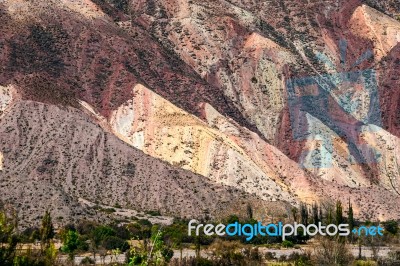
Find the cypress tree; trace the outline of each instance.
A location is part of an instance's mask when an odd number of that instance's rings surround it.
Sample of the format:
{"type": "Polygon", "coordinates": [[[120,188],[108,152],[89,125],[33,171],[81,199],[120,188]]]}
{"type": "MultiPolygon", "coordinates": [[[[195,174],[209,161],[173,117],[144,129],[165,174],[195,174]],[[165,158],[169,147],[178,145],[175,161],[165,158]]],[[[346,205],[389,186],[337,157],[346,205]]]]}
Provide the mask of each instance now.
{"type": "Polygon", "coordinates": [[[327,216],[326,223],[327,225],[332,224],[333,221],[332,208],[333,207],[329,206],[327,212],[327,216]]]}
{"type": "Polygon", "coordinates": [[[343,223],[343,210],[341,202],[338,200],[336,203],[336,225],[338,225],[342,223],[343,223]]]}
{"type": "Polygon", "coordinates": [[[318,211],[318,207],[317,203],[313,203],[312,208],[313,220],[314,224],[316,224],[317,225],[320,221],[320,219],[318,211]]]}
{"type": "Polygon", "coordinates": [[[40,237],[42,248],[47,248],[49,245],[50,241],[54,236],[54,229],[50,213],[47,209],[44,216],[42,219],[42,225],[40,231],[40,237]]]}
{"type": "Polygon", "coordinates": [[[247,218],[249,219],[253,219],[253,213],[252,208],[250,204],[247,204],[247,218]]]}
{"type": "Polygon", "coordinates": [[[350,200],[349,198],[349,203],[348,218],[348,223],[351,231],[354,227],[354,221],[353,212],[352,205],[350,201],[350,200]]]}
{"type": "Polygon", "coordinates": [[[294,222],[298,222],[298,211],[296,207],[293,207],[291,210],[294,222]]]}
{"type": "Polygon", "coordinates": [[[321,204],[319,207],[319,216],[321,223],[325,222],[323,220],[323,212],[321,204]]]}
{"type": "Polygon", "coordinates": [[[303,202],[302,204],[301,202],[300,207],[301,223],[305,225],[308,225],[308,211],[307,207],[303,202]]]}

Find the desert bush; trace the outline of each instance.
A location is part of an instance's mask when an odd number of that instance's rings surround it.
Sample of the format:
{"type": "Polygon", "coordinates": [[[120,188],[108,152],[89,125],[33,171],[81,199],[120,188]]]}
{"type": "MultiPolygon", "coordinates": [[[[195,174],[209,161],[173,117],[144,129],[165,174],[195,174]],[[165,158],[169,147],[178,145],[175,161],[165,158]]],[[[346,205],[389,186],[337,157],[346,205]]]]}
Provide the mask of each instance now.
{"type": "Polygon", "coordinates": [[[35,227],[29,227],[22,231],[19,237],[20,237],[20,242],[23,243],[32,243],[36,240],[39,240],[40,238],[40,233],[39,228],[35,227]]]}
{"type": "Polygon", "coordinates": [[[354,259],[352,255],[345,242],[340,239],[319,238],[319,246],[315,248],[312,258],[312,261],[317,265],[350,265],[354,259]]]}
{"type": "Polygon", "coordinates": [[[294,266],[312,266],[311,257],[311,253],[303,253],[293,252],[295,253],[291,253],[288,257],[287,260],[294,263],[294,266]]]}
{"type": "Polygon", "coordinates": [[[400,265],[400,250],[395,250],[397,251],[393,251],[389,252],[388,257],[386,258],[380,258],[378,261],[378,265],[381,266],[396,266],[400,265]]]}
{"type": "Polygon", "coordinates": [[[153,226],[150,239],[142,242],[137,246],[132,247],[127,253],[128,266],[135,265],[165,265],[170,262],[173,255],[173,250],[168,247],[163,241],[163,233],[158,226],[153,226]]]}
{"type": "Polygon", "coordinates": [[[385,231],[386,232],[393,234],[391,235],[395,235],[397,234],[399,230],[399,226],[397,222],[393,220],[389,220],[391,221],[387,221],[383,223],[385,231]]]}
{"type": "Polygon", "coordinates": [[[92,258],[88,257],[86,257],[81,261],[80,265],[88,265],[95,264],[95,262],[92,258]]]}
{"type": "Polygon", "coordinates": [[[129,244],[124,240],[118,237],[114,236],[109,236],[111,237],[106,237],[103,241],[103,245],[107,250],[111,250],[118,249],[124,252],[129,249],[129,244]]]}
{"type": "Polygon", "coordinates": [[[161,213],[157,210],[149,210],[151,211],[146,211],[145,213],[152,216],[161,216],[161,213]]]}
{"type": "Polygon", "coordinates": [[[212,259],[217,262],[221,265],[243,265],[245,262],[245,258],[243,254],[242,254],[240,250],[242,246],[239,242],[229,241],[223,241],[218,239],[210,246],[210,250],[212,250],[212,259]]]}
{"type": "Polygon", "coordinates": [[[276,253],[274,252],[266,252],[265,255],[264,254],[266,260],[272,260],[276,259],[276,253]]]}
{"type": "Polygon", "coordinates": [[[354,266],[376,266],[377,264],[377,262],[369,260],[356,260],[353,265],[354,266]]]}
{"type": "Polygon", "coordinates": [[[77,230],[79,234],[84,235],[89,235],[93,229],[94,230],[96,228],[97,224],[93,222],[89,221],[80,221],[76,227],[76,231],[77,230]]]}
{"type": "Polygon", "coordinates": [[[281,247],[288,248],[294,247],[294,245],[291,241],[285,240],[284,240],[281,245],[283,246],[281,247]]]}

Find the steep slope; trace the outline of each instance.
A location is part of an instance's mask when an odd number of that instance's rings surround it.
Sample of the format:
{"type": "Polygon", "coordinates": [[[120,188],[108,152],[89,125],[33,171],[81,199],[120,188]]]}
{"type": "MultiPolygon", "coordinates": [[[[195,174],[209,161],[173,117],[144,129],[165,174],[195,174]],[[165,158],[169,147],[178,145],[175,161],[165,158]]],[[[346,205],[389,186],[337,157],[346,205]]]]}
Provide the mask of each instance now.
{"type": "MultiPolygon", "coordinates": [[[[305,164],[314,162],[317,158],[314,154],[319,151],[332,158],[332,166],[306,170],[290,159],[277,149],[263,140],[256,134],[220,114],[210,105],[206,103],[202,105],[205,122],[177,107],[138,83],[133,89],[133,98],[122,105],[112,114],[109,123],[112,131],[122,140],[150,155],[207,177],[214,182],[230,185],[254,194],[267,201],[287,201],[294,205],[301,201],[310,204],[317,201],[330,201],[338,199],[352,199],[358,217],[389,220],[397,215],[390,210],[400,204],[398,176],[398,163],[399,139],[381,129],[363,129],[362,141],[374,147],[381,157],[376,167],[379,178],[373,182],[362,175],[363,171],[362,166],[349,162],[351,152],[347,144],[337,135],[333,143],[334,149],[325,146],[322,137],[318,145],[318,138],[312,138],[306,141],[306,149],[301,162],[305,164]],[[373,205],[370,198],[374,198],[373,205]]],[[[333,136],[336,134],[317,119],[309,116],[310,126],[318,129],[321,135],[333,136]]],[[[101,118],[97,113],[98,119],[104,122],[105,118],[101,118]]]]}
{"type": "MultiPolygon", "coordinates": [[[[131,1],[97,0],[71,1],[61,0],[39,1],[5,0],[0,3],[0,70],[0,119],[4,149],[0,149],[0,166],[6,194],[17,191],[6,181],[12,177],[15,186],[29,175],[39,180],[45,176],[40,188],[56,182],[57,205],[64,206],[65,196],[76,202],[77,198],[102,201],[108,206],[122,200],[136,209],[164,208],[166,213],[184,216],[217,213],[221,202],[236,201],[253,192],[265,202],[278,200],[278,204],[352,199],[358,217],[370,219],[398,218],[399,214],[391,212],[400,206],[400,155],[399,151],[400,113],[399,69],[400,59],[400,22],[395,21],[397,2],[388,2],[349,0],[307,1],[171,0],[131,1]],[[126,158],[135,158],[135,173],[143,173],[131,180],[126,166],[133,162],[126,158]],[[50,155],[39,149],[48,139],[50,155]],[[215,195],[204,201],[218,187],[221,191],[221,198],[215,195]],[[221,184],[240,188],[235,192],[223,188],[221,184]],[[179,179],[175,180],[171,171],[178,171],[179,179]],[[199,185],[195,188],[186,185],[193,181],[199,185]],[[75,178],[82,189],[76,191],[75,178]],[[88,147],[89,151],[83,151],[82,145],[88,147]],[[78,108],[87,114],[84,118],[78,108]]],[[[73,213],[78,205],[67,205],[66,213],[73,213]]]]}
{"type": "Polygon", "coordinates": [[[124,30],[123,25],[119,26],[95,4],[90,1],[14,1],[9,0],[0,2],[0,34],[5,37],[0,40],[0,66],[2,70],[0,74],[0,84],[11,84],[18,85],[24,98],[49,103],[61,103],[77,107],[77,99],[86,101],[107,118],[111,111],[129,98],[132,86],[140,81],[178,106],[194,114],[199,114],[198,103],[203,100],[214,104],[220,112],[230,116],[247,127],[252,127],[242,116],[221,91],[203,81],[196,73],[171,51],[161,45],[141,27],[133,25],[124,30]]]}
{"type": "Polygon", "coordinates": [[[247,120],[254,124],[265,139],[276,146],[289,157],[320,178],[352,187],[372,183],[387,183],[389,174],[399,181],[399,171],[392,172],[383,166],[388,159],[394,167],[399,160],[397,153],[384,147],[376,147],[376,141],[364,141],[362,132],[369,128],[371,132],[380,131],[398,144],[398,116],[399,92],[394,74],[399,56],[395,51],[399,41],[399,22],[358,1],[317,1],[312,3],[295,1],[153,1],[151,5],[145,2],[132,2],[129,7],[136,12],[134,21],[149,30],[165,45],[172,45],[181,58],[207,81],[224,91],[247,120]],[[163,19],[164,23],[155,27],[159,18],[163,19]],[[391,79],[385,78],[385,72],[389,72],[391,79]],[[387,62],[385,66],[379,67],[382,61],[387,62]],[[369,124],[377,126],[372,130],[369,124]],[[295,98],[289,95],[296,93],[295,98]]]}
{"type": "MultiPolygon", "coordinates": [[[[150,155],[167,161],[172,164],[205,176],[216,182],[238,187],[250,193],[254,193],[266,200],[283,200],[296,204],[292,194],[298,189],[285,184],[285,179],[298,178],[297,186],[301,184],[301,180],[307,184],[306,175],[296,164],[273,147],[265,142],[252,132],[244,128],[230,123],[210,105],[206,104],[203,116],[208,120],[208,124],[196,117],[178,108],[146,88],[139,84],[134,87],[133,92],[134,97],[115,111],[111,116],[110,123],[115,134],[128,143],[150,155]],[[255,150],[251,143],[255,143],[261,148],[255,150]]],[[[317,198],[310,192],[301,194],[308,196],[302,200],[310,201],[317,198]]],[[[298,190],[307,189],[309,184],[298,190]]]]}
{"type": "Polygon", "coordinates": [[[361,37],[372,40],[374,44],[374,48],[375,60],[379,61],[383,57],[387,55],[400,41],[400,24],[397,20],[383,15],[379,12],[365,5],[363,5],[358,7],[354,12],[349,22],[350,30],[361,37]]]}
{"type": "Polygon", "coordinates": [[[90,117],[75,109],[58,107],[30,101],[22,101],[14,104],[0,119],[0,150],[4,157],[0,178],[0,191],[2,199],[17,206],[25,224],[31,222],[47,208],[51,209],[55,217],[63,217],[63,221],[75,221],[84,217],[88,213],[96,217],[93,209],[89,209],[77,202],[79,198],[111,206],[117,203],[123,207],[139,210],[160,210],[162,214],[186,217],[200,217],[206,215],[216,215],[233,204],[246,204],[246,199],[256,199],[234,188],[214,184],[203,177],[175,167],[170,166],[159,160],[152,158],[129,146],[112,135],[103,131],[101,127],[92,122],[90,117]]]}

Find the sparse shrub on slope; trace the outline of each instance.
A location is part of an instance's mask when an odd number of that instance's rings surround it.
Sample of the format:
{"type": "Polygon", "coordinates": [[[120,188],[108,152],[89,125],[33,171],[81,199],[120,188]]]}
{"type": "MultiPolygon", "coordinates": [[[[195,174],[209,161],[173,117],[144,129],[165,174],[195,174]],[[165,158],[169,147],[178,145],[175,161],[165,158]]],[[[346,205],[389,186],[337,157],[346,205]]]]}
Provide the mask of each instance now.
{"type": "Polygon", "coordinates": [[[315,248],[312,259],[315,265],[342,265],[344,266],[351,265],[354,259],[348,247],[345,242],[340,239],[336,239],[332,240],[327,238],[321,238],[318,247],[315,248]]]}

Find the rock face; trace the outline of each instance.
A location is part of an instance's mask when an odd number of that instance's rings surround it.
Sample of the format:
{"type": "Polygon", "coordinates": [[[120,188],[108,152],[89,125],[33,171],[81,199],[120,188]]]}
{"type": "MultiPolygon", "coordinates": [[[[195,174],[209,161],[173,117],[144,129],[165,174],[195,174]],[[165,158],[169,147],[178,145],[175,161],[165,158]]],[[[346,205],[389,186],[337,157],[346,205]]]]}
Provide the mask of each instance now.
{"type": "Polygon", "coordinates": [[[136,210],[160,210],[163,215],[169,215],[187,217],[201,217],[207,214],[215,215],[234,204],[243,204],[256,198],[233,188],[219,185],[191,172],[168,165],[161,161],[144,154],[123,142],[94,123],[90,117],[73,108],[63,108],[30,101],[17,102],[0,120],[0,149],[4,155],[2,168],[0,172],[1,182],[0,190],[3,200],[7,199],[18,207],[24,224],[34,221],[47,208],[51,207],[56,217],[63,217],[57,222],[82,219],[86,216],[102,219],[102,214],[79,203],[78,198],[111,206],[118,205],[136,210]]]}
{"type": "Polygon", "coordinates": [[[125,201],[124,207],[141,210],[162,209],[167,214],[183,216],[218,214],[221,204],[258,199],[263,203],[281,205],[351,199],[360,218],[377,219],[400,218],[392,210],[400,207],[400,93],[399,89],[400,37],[399,7],[397,1],[259,1],[163,0],[141,1],[90,0],[80,1],[25,1],[5,0],[0,3],[0,77],[0,172],[3,192],[20,207],[40,195],[42,202],[37,209],[23,212],[28,216],[44,208],[52,197],[42,192],[50,187],[57,206],[61,206],[57,214],[66,218],[85,212],[97,216],[91,210],[79,204],[78,198],[107,205],[125,201]]]}
{"type": "Polygon", "coordinates": [[[359,36],[363,38],[372,40],[374,45],[374,52],[376,60],[380,60],[388,54],[400,41],[400,23],[396,19],[384,16],[379,12],[365,5],[363,5],[356,8],[349,22],[350,30],[359,36]]]}
{"type": "MultiPolygon", "coordinates": [[[[204,121],[175,106],[139,83],[133,89],[133,97],[111,114],[108,124],[114,134],[122,140],[152,156],[159,158],[174,165],[208,177],[211,181],[235,187],[258,196],[265,201],[286,201],[295,205],[300,201],[309,203],[331,199],[349,198],[354,199],[357,213],[364,218],[362,210],[370,203],[367,199],[376,198],[376,217],[383,219],[394,217],[390,209],[400,203],[396,196],[393,202],[388,199],[399,192],[397,158],[399,139],[382,129],[363,129],[362,141],[374,147],[382,156],[376,166],[379,179],[374,183],[363,175],[364,168],[347,160],[351,155],[349,148],[343,140],[336,135],[332,145],[334,149],[328,151],[329,147],[324,146],[323,139],[314,138],[306,142],[302,163],[306,164],[315,160],[315,153],[320,152],[332,158],[332,166],[323,168],[307,169],[291,160],[275,147],[267,143],[256,134],[220,114],[210,105],[206,103],[202,105],[204,121]],[[381,198],[383,192],[385,199],[381,198]]],[[[320,135],[335,136],[335,133],[317,119],[310,116],[309,125],[320,130],[320,135]]]]}
{"type": "MultiPolygon", "coordinates": [[[[191,171],[207,177],[216,182],[240,188],[246,192],[253,193],[266,200],[283,200],[295,203],[289,184],[284,183],[286,178],[290,179],[294,178],[305,179],[305,174],[295,163],[282,154],[278,150],[261,139],[255,134],[247,129],[229,121],[208,104],[204,104],[204,115],[206,122],[178,108],[148,89],[141,85],[136,85],[133,90],[133,99],[128,101],[111,114],[110,124],[114,133],[126,142],[150,155],[167,161],[171,164],[191,171]]],[[[310,192],[307,197],[314,198],[310,192]]]]}
{"type": "Polygon", "coordinates": [[[17,96],[17,94],[15,88],[12,86],[8,86],[6,87],[0,86],[0,116],[4,113],[9,106],[10,106],[17,96]]]}

